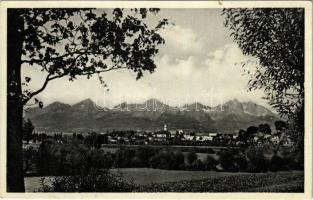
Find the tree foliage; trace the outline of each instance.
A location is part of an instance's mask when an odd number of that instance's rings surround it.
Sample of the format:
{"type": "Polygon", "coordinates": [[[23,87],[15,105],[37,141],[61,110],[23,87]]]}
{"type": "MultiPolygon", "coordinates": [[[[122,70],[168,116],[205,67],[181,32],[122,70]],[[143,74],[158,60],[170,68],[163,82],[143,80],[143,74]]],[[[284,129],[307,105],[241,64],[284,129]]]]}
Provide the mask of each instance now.
{"type": "Polygon", "coordinates": [[[28,118],[27,120],[23,119],[23,140],[27,141],[27,143],[32,139],[32,135],[33,131],[35,128],[30,120],[28,118]]]}
{"type": "Polygon", "coordinates": [[[257,133],[259,129],[257,129],[259,128],[255,126],[251,126],[247,128],[247,132],[246,130],[248,136],[251,136],[257,133]]]}
{"type": "Polygon", "coordinates": [[[246,55],[250,55],[256,57],[259,61],[259,65],[254,73],[248,85],[250,90],[259,89],[264,89],[267,98],[272,106],[277,109],[278,113],[283,116],[295,118],[296,123],[303,123],[304,97],[304,9],[300,8],[288,8],[284,9],[280,8],[261,8],[247,9],[238,8],[234,9],[224,9],[222,14],[226,17],[225,24],[231,31],[231,35],[242,51],[246,55]]]}
{"type": "Polygon", "coordinates": [[[264,124],[260,124],[258,127],[258,130],[262,133],[267,134],[271,134],[272,133],[271,128],[269,125],[270,124],[265,123],[264,124]]]}
{"type": "MultiPolygon", "coordinates": [[[[147,9],[130,9],[126,10],[118,8],[101,11],[93,9],[18,9],[10,10],[10,12],[17,12],[19,17],[23,19],[24,25],[20,32],[23,42],[21,62],[23,66],[37,66],[47,75],[42,86],[37,91],[31,91],[26,88],[23,92],[22,102],[25,104],[34,96],[43,91],[49,82],[58,78],[67,77],[71,82],[79,76],[87,76],[89,79],[93,74],[98,74],[100,82],[106,84],[100,75],[100,73],[118,69],[128,69],[136,73],[138,79],[143,76],[143,71],[148,71],[152,73],[156,67],[153,58],[158,52],[158,46],[165,43],[164,39],[157,32],[168,24],[168,19],[161,19],[154,27],[149,26],[146,22],[149,13],[157,14],[159,10],[155,8],[147,9]]],[[[24,77],[22,84],[26,87],[31,80],[31,77],[24,77]]],[[[35,102],[42,106],[42,102],[35,98],[35,102]]]]}
{"type": "Polygon", "coordinates": [[[275,127],[278,132],[280,132],[287,128],[288,126],[288,125],[285,121],[279,120],[275,122],[275,127]]]}

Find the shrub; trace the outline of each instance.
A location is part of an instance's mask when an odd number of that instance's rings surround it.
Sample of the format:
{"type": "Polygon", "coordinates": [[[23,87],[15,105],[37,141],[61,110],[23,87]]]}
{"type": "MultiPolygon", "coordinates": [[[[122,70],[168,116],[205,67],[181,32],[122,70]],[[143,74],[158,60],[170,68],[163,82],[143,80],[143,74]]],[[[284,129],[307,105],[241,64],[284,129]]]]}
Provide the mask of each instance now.
{"type": "Polygon", "coordinates": [[[249,160],[248,171],[253,172],[265,172],[269,170],[270,164],[270,160],[266,159],[263,154],[263,148],[261,147],[249,147],[246,153],[249,160]]]}
{"type": "Polygon", "coordinates": [[[199,159],[196,159],[198,160],[194,161],[191,167],[192,170],[204,170],[205,168],[205,166],[203,162],[199,159]]]}
{"type": "Polygon", "coordinates": [[[217,163],[218,165],[218,161],[211,156],[209,154],[206,158],[205,162],[204,163],[204,169],[207,170],[215,170],[216,168],[217,163]]]}
{"type": "Polygon", "coordinates": [[[129,163],[129,167],[144,167],[144,163],[142,161],[139,157],[136,156],[132,158],[129,163]]]}
{"type": "Polygon", "coordinates": [[[32,147],[30,147],[26,149],[23,149],[23,169],[24,173],[25,173],[32,170],[32,168],[33,168],[36,161],[36,157],[37,151],[32,147]]]}
{"type": "Polygon", "coordinates": [[[179,151],[177,152],[171,153],[172,159],[171,165],[170,169],[184,169],[185,165],[184,167],[184,155],[179,151]]]}
{"type": "Polygon", "coordinates": [[[130,161],[134,158],[135,154],[135,150],[127,148],[118,148],[120,149],[116,152],[115,163],[115,167],[121,167],[119,168],[130,167],[134,167],[129,165],[133,163],[130,161]]]}
{"type": "Polygon", "coordinates": [[[234,162],[235,168],[239,171],[246,171],[248,167],[248,162],[245,155],[241,153],[240,153],[234,156],[234,162]]]}
{"type": "Polygon", "coordinates": [[[97,169],[109,168],[112,164],[112,156],[104,153],[101,149],[92,149],[88,148],[83,145],[79,144],[61,144],[53,142],[43,142],[40,146],[37,153],[36,158],[36,165],[37,171],[39,175],[67,175],[78,174],[82,171],[87,172],[92,168],[97,169]]]}
{"type": "Polygon", "coordinates": [[[222,151],[220,154],[220,163],[222,167],[225,171],[234,171],[234,155],[232,151],[228,150],[226,151],[222,151]]]}
{"type": "Polygon", "coordinates": [[[149,161],[153,155],[155,155],[157,152],[155,148],[147,147],[140,147],[136,150],[135,155],[141,162],[142,167],[149,167],[149,161]]]}
{"type": "Polygon", "coordinates": [[[164,151],[160,151],[151,158],[150,164],[152,168],[169,169],[169,162],[168,162],[170,158],[169,159],[169,155],[168,153],[164,151]]]}
{"type": "Polygon", "coordinates": [[[287,169],[286,166],[288,161],[286,160],[288,159],[275,155],[274,155],[271,160],[270,169],[272,171],[286,170],[287,169]]]}
{"type": "Polygon", "coordinates": [[[183,169],[184,167],[184,155],[180,152],[176,152],[161,150],[163,151],[160,151],[156,154],[150,159],[150,166],[153,168],[165,169],[170,170],[174,170],[183,169]]]}
{"type": "Polygon", "coordinates": [[[159,157],[156,155],[155,155],[151,157],[149,163],[152,168],[158,168],[159,166],[159,157]]]}
{"type": "Polygon", "coordinates": [[[193,165],[191,164],[194,163],[197,159],[198,158],[196,153],[193,151],[189,152],[187,154],[187,162],[189,165],[193,165]]]}
{"type": "Polygon", "coordinates": [[[103,171],[96,170],[92,170],[87,173],[84,173],[77,175],[58,177],[56,177],[52,183],[52,186],[47,185],[42,182],[41,192],[128,192],[133,191],[136,186],[132,183],[126,181],[122,179],[122,176],[118,175],[114,175],[107,170],[103,171]]]}
{"type": "Polygon", "coordinates": [[[299,151],[296,151],[292,153],[291,154],[288,158],[288,162],[287,165],[288,169],[295,170],[304,170],[304,153],[299,151]]]}
{"type": "Polygon", "coordinates": [[[39,148],[36,157],[36,164],[37,172],[41,175],[52,175],[56,174],[56,171],[58,171],[59,165],[58,160],[56,159],[51,151],[51,145],[54,145],[43,141],[39,148]]]}

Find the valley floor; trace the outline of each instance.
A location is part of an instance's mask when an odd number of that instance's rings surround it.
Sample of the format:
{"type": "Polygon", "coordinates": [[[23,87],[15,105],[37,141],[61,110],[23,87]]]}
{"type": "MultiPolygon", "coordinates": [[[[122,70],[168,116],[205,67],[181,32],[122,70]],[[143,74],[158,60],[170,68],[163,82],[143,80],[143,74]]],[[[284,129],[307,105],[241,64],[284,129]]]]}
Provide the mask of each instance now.
{"type": "MultiPolygon", "coordinates": [[[[111,171],[114,173],[122,174],[124,178],[131,181],[138,186],[137,192],[174,192],[172,191],[181,192],[303,192],[304,173],[301,171],[291,171],[259,173],[251,173],[241,172],[237,173],[229,172],[201,171],[187,171],[165,170],[145,168],[126,168],[124,169],[115,169],[111,171]]],[[[40,182],[43,177],[26,177],[25,182],[26,192],[37,192],[41,186],[40,182]]],[[[45,177],[45,184],[51,184],[53,177],[45,177]]]]}

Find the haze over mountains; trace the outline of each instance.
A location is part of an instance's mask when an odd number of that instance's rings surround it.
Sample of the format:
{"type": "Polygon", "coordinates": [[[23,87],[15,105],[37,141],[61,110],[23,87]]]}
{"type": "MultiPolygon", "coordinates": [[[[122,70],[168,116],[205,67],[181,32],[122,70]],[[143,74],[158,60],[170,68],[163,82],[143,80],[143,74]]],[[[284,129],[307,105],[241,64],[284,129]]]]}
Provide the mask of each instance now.
{"type": "Polygon", "coordinates": [[[36,128],[36,131],[40,131],[53,132],[57,131],[68,132],[82,132],[95,131],[99,132],[109,130],[147,130],[152,131],[161,130],[166,123],[169,129],[188,129],[194,131],[227,132],[232,132],[247,128],[252,125],[258,125],[261,123],[266,123],[273,125],[278,118],[276,114],[264,107],[251,102],[240,102],[235,99],[218,106],[212,107],[198,103],[187,104],[182,107],[172,107],[163,103],[156,99],[150,99],[140,104],[132,104],[122,103],[112,108],[99,108],[90,98],[73,105],[70,105],[59,102],[52,103],[42,109],[38,108],[32,108],[25,113],[25,117],[31,119],[36,128]]]}

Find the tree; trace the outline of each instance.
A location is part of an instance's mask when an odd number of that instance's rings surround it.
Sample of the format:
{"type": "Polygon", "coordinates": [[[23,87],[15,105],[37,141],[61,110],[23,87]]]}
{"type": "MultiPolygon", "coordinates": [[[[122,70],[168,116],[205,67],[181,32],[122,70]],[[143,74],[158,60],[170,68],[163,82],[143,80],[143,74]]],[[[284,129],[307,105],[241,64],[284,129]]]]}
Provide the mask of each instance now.
{"type": "Polygon", "coordinates": [[[31,168],[34,164],[36,161],[36,155],[37,151],[32,147],[30,147],[28,148],[23,150],[23,172],[26,173],[27,173],[27,171],[31,169],[31,168]]]}
{"type": "Polygon", "coordinates": [[[223,150],[220,154],[220,163],[224,170],[229,171],[233,171],[234,167],[234,155],[232,151],[228,150],[224,151],[223,150]]]}
{"type": "Polygon", "coordinates": [[[267,134],[271,134],[271,127],[266,123],[264,124],[260,124],[258,128],[258,130],[262,133],[267,134]]]}
{"type": "Polygon", "coordinates": [[[8,72],[7,117],[8,121],[7,136],[7,191],[12,192],[24,192],[24,185],[22,163],[22,123],[23,109],[33,98],[35,103],[42,107],[44,103],[34,97],[44,90],[50,81],[63,77],[67,77],[71,81],[75,80],[77,76],[85,76],[89,78],[94,75],[98,75],[100,82],[105,85],[100,73],[121,69],[127,69],[136,73],[138,79],[143,76],[144,71],[154,72],[156,66],[153,59],[158,52],[158,46],[164,43],[164,39],[157,32],[169,23],[166,18],[161,20],[154,27],[150,27],[145,23],[148,13],[158,14],[159,9],[131,9],[126,11],[117,8],[110,11],[106,10],[102,12],[92,9],[8,9],[8,41],[7,50],[8,72]],[[39,89],[34,91],[27,89],[28,83],[32,80],[30,76],[21,78],[21,67],[39,67],[45,77],[45,81],[39,89]]]}
{"type": "Polygon", "coordinates": [[[31,141],[32,137],[32,134],[35,127],[34,127],[32,123],[29,119],[25,120],[23,118],[23,140],[25,140],[28,144],[30,139],[31,141]]]}
{"type": "Polygon", "coordinates": [[[288,127],[288,125],[285,121],[279,120],[277,121],[275,121],[275,128],[277,132],[281,132],[288,127]]]}
{"type": "Polygon", "coordinates": [[[198,158],[197,153],[196,155],[195,151],[191,151],[187,153],[187,161],[189,165],[193,165],[191,164],[196,161],[198,158]]]}
{"type": "Polygon", "coordinates": [[[247,131],[240,129],[238,133],[238,136],[237,140],[239,141],[246,142],[247,140],[248,134],[247,136],[247,131]]]}
{"type": "MultiPolygon", "coordinates": [[[[269,104],[273,106],[282,117],[286,117],[295,123],[295,127],[300,133],[304,132],[304,8],[265,8],[261,8],[247,9],[237,8],[235,9],[224,9],[222,14],[226,17],[225,24],[231,31],[231,35],[242,51],[246,55],[250,55],[258,59],[259,64],[255,72],[252,73],[252,77],[248,84],[250,90],[261,89],[265,91],[269,104]]],[[[248,63],[244,63],[243,66],[244,67],[248,63]]]]}
{"type": "Polygon", "coordinates": [[[250,137],[255,134],[259,131],[258,128],[259,127],[251,126],[247,128],[247,132],[246,130],[248,136],[250,137]]]}

